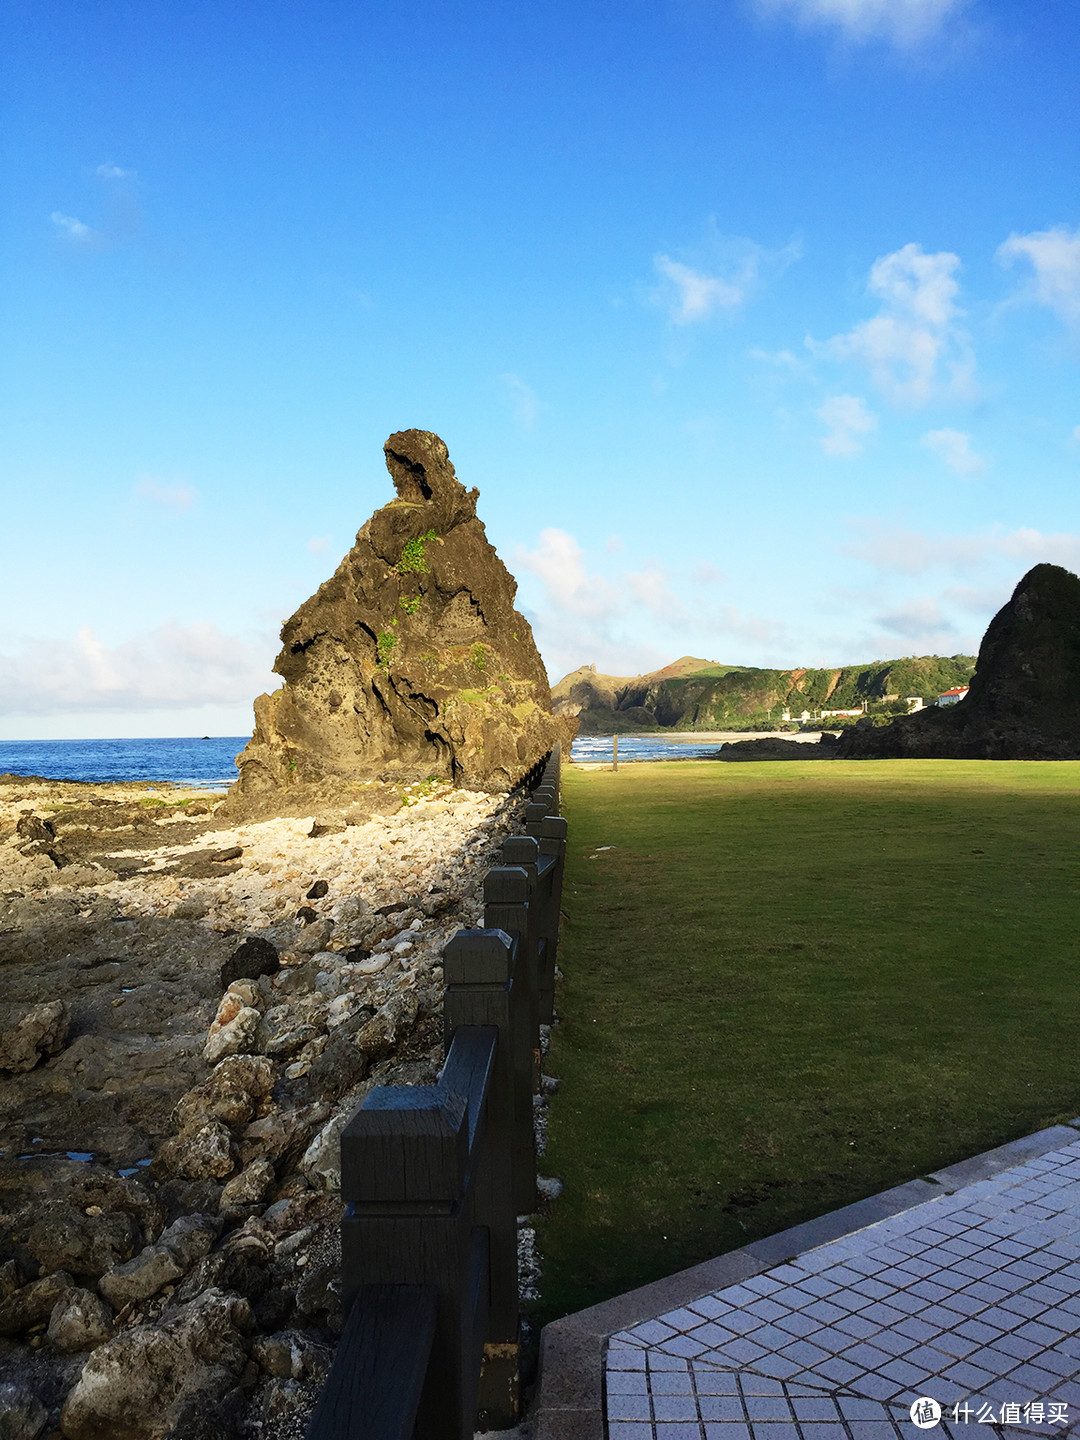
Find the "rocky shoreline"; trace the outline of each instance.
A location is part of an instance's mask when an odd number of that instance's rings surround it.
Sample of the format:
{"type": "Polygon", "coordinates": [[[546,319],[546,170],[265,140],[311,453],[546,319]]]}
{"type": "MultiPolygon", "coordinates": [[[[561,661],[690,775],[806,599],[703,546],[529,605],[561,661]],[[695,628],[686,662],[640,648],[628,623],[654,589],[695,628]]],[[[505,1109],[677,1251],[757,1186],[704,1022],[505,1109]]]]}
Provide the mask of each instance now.
{"type": "MultiPolygon", "coordinates": [[[[214,814],[224,797],[163,786],[85,784],[0,777],[0,1276],[0,1433],[9,1440],[300,1440],[340,1334],[338,1136],[372,1084],[434,1083],[442,1060],[442,948],[458,928],[482,923],[482,881],[505,836],[521,829],[521,798],[452,789],[448,782],[370,786],[348,807],[311,816],[228,825],[214,814]]],[[[523,1295],[537,1279],[532,1231],[521,1230],[523,1295]]]]}

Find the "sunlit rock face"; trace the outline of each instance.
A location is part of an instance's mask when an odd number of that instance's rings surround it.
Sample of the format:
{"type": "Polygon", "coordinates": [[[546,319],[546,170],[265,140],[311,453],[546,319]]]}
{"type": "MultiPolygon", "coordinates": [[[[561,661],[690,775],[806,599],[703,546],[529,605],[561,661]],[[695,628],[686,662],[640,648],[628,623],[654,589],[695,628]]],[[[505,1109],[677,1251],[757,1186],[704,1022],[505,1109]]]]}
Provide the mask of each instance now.
{"type": "Polygon", "coordinates": [[[1080,578],[1061,567],[1042,563],[1023,576],[1012,596],[992,620],[983,639],[969,693],[963,700],[946,708],[932,707],[878,729],[860,724],[843,735],[835,753],[841,758],[892,758],[1080,759],[1080,578]]]}
{"type": "Polygon", "coordinates": [[[238,761],[240,775],[226,806],[231,816],[301,812],[316,805],[363,803],[363,787],[373,782],[408,783],[438,775],[466,787],[507,791],[561,738],[570,739],[574,722],[553,718],[547,677],[527,621],[514,609],[516,583],[496,554],[476,513],[477,489],[466,490],[457,479],[444,442],[433,433],[410,429],[390,436],[383,450],[398,496],[370,518],[336,571],[282,628],[283,647],[273,667],[285,684],[255,701],[256,732],[238,761]]]}

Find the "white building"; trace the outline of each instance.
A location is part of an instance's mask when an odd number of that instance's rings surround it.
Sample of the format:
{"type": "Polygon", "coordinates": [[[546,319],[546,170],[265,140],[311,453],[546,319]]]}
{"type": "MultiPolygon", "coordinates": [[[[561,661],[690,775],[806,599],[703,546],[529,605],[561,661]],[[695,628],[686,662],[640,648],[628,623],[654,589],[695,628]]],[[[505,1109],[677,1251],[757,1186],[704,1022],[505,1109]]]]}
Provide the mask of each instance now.
{"type": "Polygon", "coordinates": [[[955,687],[939,695],[937,705],[941,707],[957,703],[965,698],[969,691],[970,686],[963,686],[961,687],[955,687]]]}

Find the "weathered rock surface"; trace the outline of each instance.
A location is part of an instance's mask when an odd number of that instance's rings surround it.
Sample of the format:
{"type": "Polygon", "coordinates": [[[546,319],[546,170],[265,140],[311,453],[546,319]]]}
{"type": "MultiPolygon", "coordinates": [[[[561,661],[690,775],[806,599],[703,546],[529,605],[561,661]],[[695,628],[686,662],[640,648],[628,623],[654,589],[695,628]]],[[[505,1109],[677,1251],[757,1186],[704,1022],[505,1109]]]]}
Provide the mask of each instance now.
{"type": "Polygon", "coordinates": [[[31,1070],[43,1056],[52,1056],[60,1053],[66,1042],[69,1023],[68,1007],[62,1001],[50,1001],[35,1006],[24,1015],[14,1027],[0,1032],[0,1070],[19,1072],[31,1070]]]}
{"type": "Polygon", "coordinates": [[[833,753],[839,758],[1080,759],[1080,578],[1061,567],[1042,563],[1023,576],[1009,601],[992,620],[983,639],[968,696],[952,706],[928,708],[879,728],[860,723],[844,733],[833,753]]]}
{"type": "MultiPolygon", "coordinates": [[[[312,838],[311,815],[226,827],[214,818],[193,824],[171,796],[150,812],[110,799],[117,788],[0,781],[0,1023],[12,1029],[32,1006],[60,994],[70,1009],[69,1045],[0,1083],[0,1371],[47,1413],[43,1434],[55,1436],[67,1396],[63,1433],[71,1437],[168,1437],[175,1440],[299,1440],[315,1401],[322,1369],[340,1329],[340,1131],[373,1084],[434,1084],[441,1059],[441,951],[458,926],[481,923],[483,878],[502,838],[522,824],[517,801],[442,784],[396,793],[393,813],[336,822],[312,838]],[[106,854],[111,877],[92,888],[67,882],[70,866],[30,872],[15,821],[27,795],[74,852],[88,860],[106,854]],[[220,1363],[177,1341],[174,1319],[210,1292],[246,1307],[256,1328],[232,1327],[239,1350],[220,1363]],[[245,1010],[257,1017],[250,1046],[209,1065],[202,1055],[211,1028],[219,1036],[245,1010]],[[221,977],[245,937],[263,939],[280,958],[274,972],[221,977]],[[215,867],[189,857],[238,850],[240,857],[215,867]],[[302,907],[316,915],[307,925],[294,919],[302,907]]],[[[217,1310],[203,1315],[212,1342],[217,1310]]]]}
{"type": "Polygon", "coordinates": [[[275,669],[285,682],[282,689],[255,701],[256,733],[238,760],[240,775],[223,812],[232,817],[310,808],[317,797],[340,798],[341,787],[382,780],[419,780],[432,775],[488,790],[509,790],[561,737],[568,741],[576,727],[571,717],[553,718],[547,677],[527,622],[513,607],[516,584],[488,541],[476,513],[477,490],[466,491],[457,479],[443,440],[427,431],[411,430],[391,435],[383,449],[398,497],[374,514],[335,573],[285,624],[275,669]]]}
{"type": "Polygon", "coordinates": [[[68,1396],[61,1417],[61,1430],[68,1440],[161,1440],[183,1408],[197,1395],[204,1406],[210,1406],[233,1386],[247,1359],[244,1341],[252,1326],[251,1306],[243,1299],[211,1288],[157,1325],[139,1326],[121,1333],[91,1354],[75,1387],[68,1396]]]}

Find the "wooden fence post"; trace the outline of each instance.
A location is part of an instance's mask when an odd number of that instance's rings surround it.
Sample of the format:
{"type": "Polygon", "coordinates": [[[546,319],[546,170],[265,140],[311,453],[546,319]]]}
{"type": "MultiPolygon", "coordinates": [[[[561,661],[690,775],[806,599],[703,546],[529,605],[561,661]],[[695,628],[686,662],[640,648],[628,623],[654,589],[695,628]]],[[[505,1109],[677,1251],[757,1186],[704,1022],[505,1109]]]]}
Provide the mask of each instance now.
{"type": "Polygon", "coordinates": [[[518,939],[518,954],[515,966],[515,983],[520,985],[521,998],[515,1007],[516,1034],[513,1048],[515,1071],[515,1158],[513,1162],[517,1214],[531,1214],[536,1208],[535,1168],[536,1164],[532,1114],[532,1099],[539,1047],[536,959],[536,937],[530,923],[530,881],[527,869],[515,866],[492,868],[484,881],[485,929],[503,929],[518,939]]]}
{"type": "Polygon", "coordinates": [[[470,1118],[466,1098],[442,1085],[375,1088],[341,1133],[342,1197],[349,1203],[342,1224],[342,1299],[347,1315],[361,1286],[382,1284],[429,1285],[436,1290],[436,1328],[416,1419],[416,1435],[422,1440],[466,1440],[473,1434],[482,1339],[474,1334],[476,1307],[487,1310],[486,1234],[472,1229],[471,1205],[462,1203],[469,1149],[470,1118]],[[472,1295],[469,1279],[478,1262],[484,1274],[480,1294],[472,1295]]]}
{"type": "Polygon", "coordinates": [[[445,982],[444,1031],[448,1041],[460,1026],[495,1026],[499,1037],[488,1101],[488,1138],[476,1180],[476,1222],[488,1227],[490,1250],[490,1314],[479,1384],[477,1429],[494,1430],[510,1428],[518,1422],[520,1411],[520,1352],[516,1210],[513,1164],[525,1152],[514,1133],[520,1123],[515,1112],[515,1035],[523,1033],[514,1013],[524,999],[516,971],[521,952],[514,938],[501,929],[459,931],[443,950],[445,982]]]}

